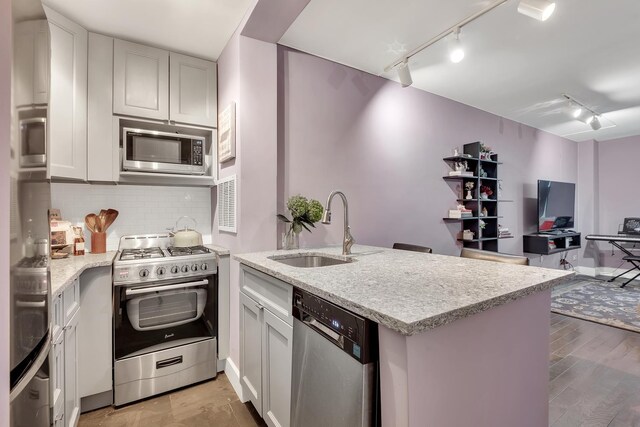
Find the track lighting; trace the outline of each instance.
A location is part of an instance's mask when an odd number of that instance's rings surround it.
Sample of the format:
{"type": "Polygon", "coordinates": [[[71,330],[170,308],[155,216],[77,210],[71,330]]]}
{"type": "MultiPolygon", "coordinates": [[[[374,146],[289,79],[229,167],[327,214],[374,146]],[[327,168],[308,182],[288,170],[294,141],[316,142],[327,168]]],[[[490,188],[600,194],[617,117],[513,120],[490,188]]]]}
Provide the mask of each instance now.
{"type": "MultiPolygon", "coordinates": [[[[459,40],[459,33],[461,28],[472,22],[508,1],[509,0],[495,0],[481,10],[465,18],[424,43],[413,49],[385,67],[383,71],[388,72],[395,68],[397,72],[403,87],[411,86],[412,81],[407,62],[410,58],[453,33],[454,39],[451,43],[449,51],[449,58],[453,63],[457,63],[463,60],[465,54],[459,40]]],[[[518,12],[532,18],[544,21],[548,19],[555,10],[555,2],[546,0],[519,0],[518,8],[518,12]]]]}
{"type": "Polygon", "coordinates": [[[459,63],[464,59],[465,53],[459,38],[460,28],[456,28],[453,32],[453,37],[450,42],[449,51],[449,57],[452,63],[459,63]]]}
{"type": "Polygon", "coordinates": [[[402,87],[406,87],[411,86],[413,82],[410,70],[408,63],[408,59],[406,59],[395,67],[402,87]]]}
{"type": "Polygon", "coordinates": [[[556,5],[555,2],[550,1],[546,0],[520,0],[518,7],[518,12],[529,17],[536,19],[540,21],[545,21],[553,14],[556,5]]]}
{"type": "Polygon", "coordinates": [[[592,110],[587,107],[570,96],[563,93],[563,97],[568,101],[567,110],[571,116],[571,117],[584,123],[590,126],[594,131],[601,129],[602,125],[600,121],[600,116],[592,110]]]}

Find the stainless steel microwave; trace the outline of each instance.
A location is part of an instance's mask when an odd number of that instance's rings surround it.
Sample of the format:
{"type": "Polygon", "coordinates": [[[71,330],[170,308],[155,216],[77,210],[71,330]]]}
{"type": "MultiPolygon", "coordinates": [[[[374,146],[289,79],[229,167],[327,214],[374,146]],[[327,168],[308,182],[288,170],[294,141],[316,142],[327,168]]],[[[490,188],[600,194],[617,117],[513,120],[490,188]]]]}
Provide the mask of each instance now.
{"type": "Polygon", "coordinates": [[[46,117],[34,117],[22,119],[19,123],[20,129],[20,166],[24,168],[41,167],[46,166],[47,162],[46,157],[46,117]]]}
{"type": "Polygon", "coordinates": [[[123,145],[122,169],[126,171],[133,171],[189,175],[204,175],[206,171],[205,158],[205,137],[123,127],[122,141],[123,145]]]}

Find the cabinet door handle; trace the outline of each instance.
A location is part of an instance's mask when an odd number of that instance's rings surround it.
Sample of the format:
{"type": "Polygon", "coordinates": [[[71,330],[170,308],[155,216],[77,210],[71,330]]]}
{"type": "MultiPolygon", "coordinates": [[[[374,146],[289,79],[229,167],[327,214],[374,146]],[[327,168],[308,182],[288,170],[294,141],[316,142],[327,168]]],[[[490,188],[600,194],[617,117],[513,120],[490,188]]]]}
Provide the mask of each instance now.
{"type": "Polygon", "coordinates": [[[264,308],[264,306],[262,304],[258,303],[256,304],[256,308],[260,309],[258,310],[263,310],[264,308]]]}

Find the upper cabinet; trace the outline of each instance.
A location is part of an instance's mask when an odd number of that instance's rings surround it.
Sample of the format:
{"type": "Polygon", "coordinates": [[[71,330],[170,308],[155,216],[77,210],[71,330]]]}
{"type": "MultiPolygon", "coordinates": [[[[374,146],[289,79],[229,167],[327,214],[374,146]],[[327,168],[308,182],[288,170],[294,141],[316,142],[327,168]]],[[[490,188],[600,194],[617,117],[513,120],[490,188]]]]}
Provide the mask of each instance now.
{"type": "Polygon", "coordinates": [[[114,47],[113,113],[162,120],[169,120],[169,52],[163,50],[115,39],[114,47]]]}
{"type": "Polygon", "coordinates": [[[186,124],[215,127],[217,119],[217,90],[216,63],[142,45],[116,39],[114,43],[113,88],[113,113],[117,114],[186,124]]]}
{"type": "Polygon", "coordinates": [[[215,127],[217,118],[217,92],[216,63],[171,52],[170,57],[170,120],[177,122],[188,123],[205,126],[215,127]]]}
{"type": "Polygon", "coordinates": [[[18,23],[15,32],[14,48],[15,104],[18,107],[30,106],[36,104],[47,104],[49,95],[49,27],[46,20],[35,20],[18,23]]]}
{"type": "Polygon", "coordinates": [[[50,46],[50,92],[48,120],[48,177],[78,180],[86,180],[87,174],[87,43],[88,35],[85,29],[49,8],[44,6],[49,24],[51,48],[50,46]]]}

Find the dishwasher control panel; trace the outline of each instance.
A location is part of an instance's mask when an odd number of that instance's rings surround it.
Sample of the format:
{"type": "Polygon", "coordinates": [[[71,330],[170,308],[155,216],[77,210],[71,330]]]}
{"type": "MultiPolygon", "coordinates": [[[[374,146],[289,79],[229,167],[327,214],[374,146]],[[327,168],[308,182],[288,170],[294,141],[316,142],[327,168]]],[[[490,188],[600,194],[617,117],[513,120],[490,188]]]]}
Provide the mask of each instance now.
{"type": "Polygon", "coordinates": [[[330,302],[300,289],[294,288],[293,297],[293,316],[301,321],[310,318],[323,325],[342,338],[337,340],[342,344],[343,350],[362,363],[368,363],[373,358],[377,359],[377,324],[330,302]]]}

